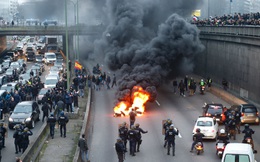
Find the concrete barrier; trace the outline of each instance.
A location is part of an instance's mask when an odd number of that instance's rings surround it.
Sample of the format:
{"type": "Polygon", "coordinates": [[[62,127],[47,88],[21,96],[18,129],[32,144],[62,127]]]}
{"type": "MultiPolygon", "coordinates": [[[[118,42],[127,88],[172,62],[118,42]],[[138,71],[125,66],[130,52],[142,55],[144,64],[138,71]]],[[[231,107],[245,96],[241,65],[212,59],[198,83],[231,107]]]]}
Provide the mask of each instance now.
{"type": "MultiPolygon", "coordinates": [[[[85,113],[82,127],[80,135],[79,139],[80,137],[81,139],[81,135],[84,134],[86,135],[87,133],[87,129],[86,129],[88,122],[89,113],[90,109],[91,97],[92,96],[91,92],[91,88],[89,88],[88,97],[87,106],[86,104],[86,109],[85,113]]],[[[77,162],[82,160],[79,158],[80,154],[80,150],[78,146],[77,148],[73,159],[73,162],[77,162]]]]}

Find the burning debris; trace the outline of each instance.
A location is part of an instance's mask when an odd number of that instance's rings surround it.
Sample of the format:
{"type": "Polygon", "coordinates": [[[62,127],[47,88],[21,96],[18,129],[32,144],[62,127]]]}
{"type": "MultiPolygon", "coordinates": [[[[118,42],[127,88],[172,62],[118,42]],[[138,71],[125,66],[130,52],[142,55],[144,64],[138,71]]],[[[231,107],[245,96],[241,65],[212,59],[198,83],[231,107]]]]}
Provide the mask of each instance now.
{"type": "Polygon", "coordinates": [[[137,114],[139,116],[143,115],[143,114],[145,110],[145,105],[148,100],[149,100],[150,96],[149,92],[145,91],[142,87],[138,86],[134,86],[131,92],[131,95],[130,102],[124,101],[119,102],[114,108],[114,115],[115,117],[124,116],[128,115],[133,108],[137,114]]]}

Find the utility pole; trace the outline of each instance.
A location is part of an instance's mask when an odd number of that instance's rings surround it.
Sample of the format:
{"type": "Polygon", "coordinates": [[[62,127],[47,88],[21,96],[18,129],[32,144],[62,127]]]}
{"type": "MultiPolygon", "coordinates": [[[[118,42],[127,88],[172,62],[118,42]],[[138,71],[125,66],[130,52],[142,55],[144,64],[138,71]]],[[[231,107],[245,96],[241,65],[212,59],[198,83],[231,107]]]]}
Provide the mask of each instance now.
{"type": "Polygon", "coordinates": [[[67,91],[69,90],[70,84],[70,78],[69,63],[69,59],[68,54],[69,56],[68,52],[69,48],[68,50],[68,28],[67,13],[67,0],[65,0],[65,19],[66,33],[65,37],[66,41],[66,59],[67,73],[67,91]]]}

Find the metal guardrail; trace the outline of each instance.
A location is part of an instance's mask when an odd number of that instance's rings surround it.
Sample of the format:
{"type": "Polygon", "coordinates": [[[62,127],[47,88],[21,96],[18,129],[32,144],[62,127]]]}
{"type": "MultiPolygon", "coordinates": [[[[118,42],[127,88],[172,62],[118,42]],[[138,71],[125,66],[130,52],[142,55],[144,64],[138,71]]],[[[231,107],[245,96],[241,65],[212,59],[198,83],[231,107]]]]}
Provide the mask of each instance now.
{"type": "Polygon", "coordinates": [[[247,36],[260,37],[260,26],[197,26],[200,30],[202,35],[204,33],[220,34],[237,35],[243,36],[247,36]]]}

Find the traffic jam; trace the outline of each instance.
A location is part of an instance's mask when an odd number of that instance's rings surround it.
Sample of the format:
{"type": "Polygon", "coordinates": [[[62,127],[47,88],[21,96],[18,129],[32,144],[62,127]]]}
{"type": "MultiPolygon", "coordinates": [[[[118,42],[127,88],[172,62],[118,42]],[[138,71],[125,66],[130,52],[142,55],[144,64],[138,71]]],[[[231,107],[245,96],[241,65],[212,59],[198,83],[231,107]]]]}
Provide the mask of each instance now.
{"type": "MultiPolygon", "coordinates": [[[[15,154],[22,153],[25,151],[29,144],[29,136],[33,135],[33,129],[38,126],[40,127],[43,124],[36,124],[40,121],[45,122],[44,115],[48,114],[55,111],[55,105],[59,100],[63,100],[66,92],[66,80],[67,82],[66,70],[64,66],[65,57],[60,53],[58,43],[58,36],[17,36],[12,38],[15,43],[13,48],[2,54],[0,59],[1,63],[0,70],[0,115],[1,121],[0,125],[1,131],[0,135],[2,142],[2,148],[5,148],[5,140],[8,132],[13,133],[13,139],[9,137],[9,140],[14,140],[15,150],[14,149],[15,154]],[[49,110],[43,110],[42,108],[44,103],[48,104],[50,108],[49,110]]],[[[72,95],[70,92],[68,95],[72,95]]]]}

